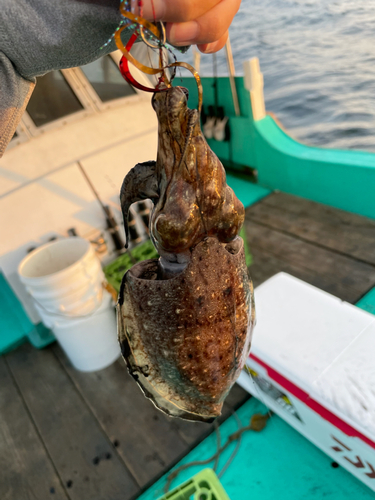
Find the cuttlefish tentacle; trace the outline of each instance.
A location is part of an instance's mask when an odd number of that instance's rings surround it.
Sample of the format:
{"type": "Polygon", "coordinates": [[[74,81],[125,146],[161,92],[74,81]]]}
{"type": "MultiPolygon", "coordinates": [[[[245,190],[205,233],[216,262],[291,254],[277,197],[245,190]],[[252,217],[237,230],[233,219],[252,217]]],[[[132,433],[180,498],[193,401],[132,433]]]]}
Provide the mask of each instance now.
{"type": "Polygon", "coordinates": [[[126,176],[123,182],[120,193],[120,200],[124,222],[125,234],[125,248],[128,248],[129,238],[128,219],[130,206],[134,203],[141,200],[150,199],[155,203],[158,197],[158,181],[156,175],[156,161],[152,160],[135,165],[126,176]]]}
{"type": "Polygon", "coordinates": [[[209,147],[200,129],[199,114],[187,108],[187,91],[179,87],[174,87],[153,96],[152,104],[159,121],[157,161],[136,165],[125,178],[121,191],[121,201],[126,232],[130,204],[146,197],[152,199],[154,206],[150,220],[150,237],[161,258],[139,262],[123,276],[118,305],[119,340],[129,371],[137,381],[144,393],[159,409],[171,415],[191,420],[210,421],[220,414],[225,396],[239,375],[249,353],[252,331],[255,321],[252,284],[247,272],[243,242],[238,235],[244,220],[244,207],[227,184],[224,167],[209,147]]]}

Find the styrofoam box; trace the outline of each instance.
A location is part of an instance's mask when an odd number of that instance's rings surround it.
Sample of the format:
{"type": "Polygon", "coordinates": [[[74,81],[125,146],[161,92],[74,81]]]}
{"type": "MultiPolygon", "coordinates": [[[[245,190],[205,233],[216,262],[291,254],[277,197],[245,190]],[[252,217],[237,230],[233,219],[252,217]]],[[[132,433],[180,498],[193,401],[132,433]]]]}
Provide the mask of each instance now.
{"type": "Polygon", "coordinates": [[[375,316],[285,273],[279,273],[255,289],[255,297],[257,320],[252,347],[246,370],[241,373],[238,383],[261,401],[346,469],[375,491],[375,316]]]}

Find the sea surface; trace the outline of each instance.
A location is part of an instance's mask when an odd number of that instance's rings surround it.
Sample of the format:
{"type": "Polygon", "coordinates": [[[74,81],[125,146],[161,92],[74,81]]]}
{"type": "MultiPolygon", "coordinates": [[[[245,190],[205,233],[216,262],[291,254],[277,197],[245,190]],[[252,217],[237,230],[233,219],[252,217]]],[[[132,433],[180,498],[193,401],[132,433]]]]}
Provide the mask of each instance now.
{"type": "MultiPolygon", "coordinates": [[[[254,56],[259,57],[261,70],[264,76],[266,109],[275,113],[279,119],[292,136],[304,143],[321,147],[365,150],[375,152],[375,0],[242,0],[241,7],[230,28],[230,37],[237,75],[243,75],[242,62],[254,56]]],[[[202,54],[200,72],[201,76],[210,76],[214,74],[213,56],[202,54]]],[[[228,74],[224,49],[217,54],[217,74],[222,77],[228,74]]],[[[191,48],[185,59],[192,63],[191,48]]]]}

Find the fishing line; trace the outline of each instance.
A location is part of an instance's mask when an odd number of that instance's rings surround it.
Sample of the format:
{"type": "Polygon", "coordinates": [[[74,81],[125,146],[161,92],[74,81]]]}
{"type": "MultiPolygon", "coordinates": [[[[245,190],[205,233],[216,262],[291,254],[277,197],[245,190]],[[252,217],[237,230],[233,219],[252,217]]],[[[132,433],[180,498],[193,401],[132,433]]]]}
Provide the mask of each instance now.
{"type": "MultiPolygon", "coordinates": [[[[236,446],[231,455],[227,461],[218,475],[219,480],[223,475],[231,464],[238,452],[242,441],[242,434],[240,434],[236,444],[236,446]]],[[[238,416],[236,412],[234,410],[233,415],[237,422],[238,428],[239,431],[242,427],[242,423],[238,416]]]]}
{"type": "MultiPolygon", "coordinates": [[[[220,428],[217,420],[216,419],[214,425],[215,429],[217,444],[217,452],[220,450],[221,446],[221,439],[220,428]]],[[[213,466],[213,469],[216,473],[219,462],[220,454],[218,453],[215,459],[215,462],[213,466]]]]}
{"type": "Polygon", "coordinates": [[[217,61],[217,56],[215,52],[213,55],[213,66],[214,78],[214,82],[213,87],[214,85],[214,93],[215,111],[215,115],[217,119],[218,117],[218,80],[217,61]]]}
{"type": "MultiPolygon", "coordinates": [[[[147,53],[149,61],[150,66],[152,66],[152,60],[150,54],[150,49],[151,48],[147,47],[147,53]]],[[[152,49],[151,49],[152,51],[154,50],[152,49]]]]}
{"type": "MultiPolygon", "coordinates": [[[[196,202],[198,206],[200,216],[202,225],[206,236],[207,238],[208,234],[208,233],[203,214],[202,208],[198,198],[198,195],[196,195],[196,202]]],[[[198,168],[198,163],[199,162],[195,161],[195,167],[197,183],[197,187],[198,185],[199,187],[200,179],[198,168]]],[[[202,193],[198,193],[202,196],[204,194],[202,193]]]]}

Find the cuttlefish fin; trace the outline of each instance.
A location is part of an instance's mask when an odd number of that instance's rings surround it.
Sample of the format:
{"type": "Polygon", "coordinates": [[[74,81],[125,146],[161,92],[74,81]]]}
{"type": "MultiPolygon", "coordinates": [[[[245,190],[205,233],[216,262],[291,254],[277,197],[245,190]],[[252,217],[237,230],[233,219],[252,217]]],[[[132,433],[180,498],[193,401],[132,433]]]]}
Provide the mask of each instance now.
{"type": "Polygon", "coordinates": [[[156,173],[156,161],[151,160],[146,162],[136,164],[128,173],[125,177],[120,192],[120,202],[124,221],[125,235],[125,248],[127,248],[129,239],[128,218],[130,206],[135,202],[147,199],[151,199],[154,203],[159,196],[159,191],[156,173]]]}

